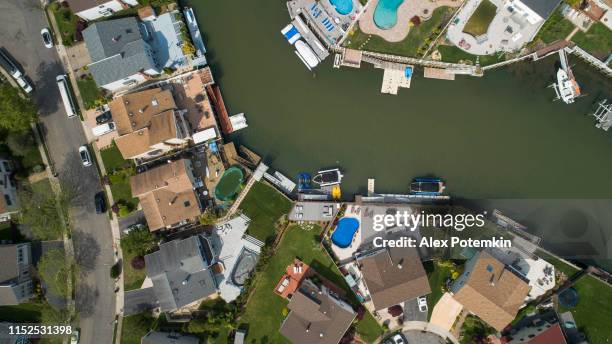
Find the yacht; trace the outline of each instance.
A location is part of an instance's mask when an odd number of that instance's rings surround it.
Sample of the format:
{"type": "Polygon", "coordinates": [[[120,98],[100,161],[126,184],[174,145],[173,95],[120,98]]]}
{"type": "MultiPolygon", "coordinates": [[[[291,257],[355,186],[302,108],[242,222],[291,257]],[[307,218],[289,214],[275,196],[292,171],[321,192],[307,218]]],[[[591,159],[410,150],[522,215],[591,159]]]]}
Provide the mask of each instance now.
{"type": "Polygon", "coordinates": [[[438,195],[442,194],[446,187],[444,181],[439,178],[415,178],[410,186],[410,194],[429,195],[438,195]]]}
{"type": "Polygon", "coordinates": [[[557,95],[557,99],[563,100],[566,104],[570,104],[574,102],[575,98],[580,95],[580,88],[574,78],[569,76],[565,69],[559,68],[557,72],[557,82],[553,86],[557,95]]]}

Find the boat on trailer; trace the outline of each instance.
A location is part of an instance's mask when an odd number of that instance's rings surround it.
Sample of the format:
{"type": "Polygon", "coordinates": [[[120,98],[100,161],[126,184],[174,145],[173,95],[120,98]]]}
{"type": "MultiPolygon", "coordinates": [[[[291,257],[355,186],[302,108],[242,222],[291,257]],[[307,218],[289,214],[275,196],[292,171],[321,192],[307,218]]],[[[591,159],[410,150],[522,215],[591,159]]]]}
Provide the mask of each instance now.
{"type": "Polygon", "coordinates": [[[332,169],[319,171],[312,179],[313,182],[319,184],[321,187],[337,185],[341,183],[343,176],[339,168],[332,169]]]}
{"type": "Polygon", "coordinates": [[[439,195],[443,193],[446,187],[446,186],[443,180],[439,178],[422,178],[415,178],[412,182],[410,186],[410,193],[418,195],[439,195]]]}

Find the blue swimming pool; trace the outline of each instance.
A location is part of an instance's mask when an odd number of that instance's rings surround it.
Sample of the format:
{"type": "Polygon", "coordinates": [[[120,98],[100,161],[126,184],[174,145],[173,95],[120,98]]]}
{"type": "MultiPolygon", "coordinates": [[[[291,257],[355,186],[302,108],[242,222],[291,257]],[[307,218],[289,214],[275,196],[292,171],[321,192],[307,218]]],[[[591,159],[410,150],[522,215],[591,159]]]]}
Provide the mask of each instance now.
{"type": "Polygon", "coordinates": [[[352,0],[329,0],[329,1],[335,8],[338,13],[342,15],[346,15],[352,12],[353,8],[353,4],[352,0]]]}
{"type": "Polygon", "coordinates": [[[395,26],[397,22],[397,10],[404,0],[380,0],[376,7],[374,14],[374,21],[376,25],[381,29],[389,29],[395,26]]]}
{"type": "Polygon", "coordinates": [[[336,228],[331,237],[332,242],[337,246],[341,248],[345,248],[350,246],[352,242],[353,238],[359,227],[359,222],[356,218],[348,217],[342,217],[338,222],[336,228]]]}

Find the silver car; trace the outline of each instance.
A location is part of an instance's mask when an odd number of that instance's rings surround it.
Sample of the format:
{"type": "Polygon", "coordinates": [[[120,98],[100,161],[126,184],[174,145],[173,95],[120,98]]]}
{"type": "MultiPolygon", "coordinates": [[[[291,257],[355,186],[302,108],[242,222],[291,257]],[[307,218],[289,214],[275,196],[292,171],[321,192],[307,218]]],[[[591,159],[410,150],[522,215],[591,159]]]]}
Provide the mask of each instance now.
{"type": "Polygon", "coordinates": [[[82,145],[84,146],[79,147],[79,154],[82,161],[83,166],[85,166],[87,167],[92,165],[90,154],[86,145],[82,145]]]}

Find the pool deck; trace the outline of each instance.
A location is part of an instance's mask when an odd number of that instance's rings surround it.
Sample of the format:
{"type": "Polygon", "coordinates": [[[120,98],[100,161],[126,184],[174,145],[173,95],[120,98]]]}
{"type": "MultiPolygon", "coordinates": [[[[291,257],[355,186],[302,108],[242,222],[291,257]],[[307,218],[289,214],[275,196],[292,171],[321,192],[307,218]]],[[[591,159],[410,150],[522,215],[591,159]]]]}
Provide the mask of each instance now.
{"type": "Polygon", "coordinates": [[[462,0],[438,0],[434,2],[429,0],[418,0],[414,1],[406,0],[398,7],[397,14],[397,22],[395,26],[389,29],[384,30],[379,28],[374,21],[374,13],[380,0],[370,0],[367,4],[362,15],[359,20],[359,27],[362,32],[379,36],[389,42],[400,42],[406,38],[410,30],[410,19],[415,16],[420,17],[421,21],[425,21],[429,19],[436,8],[445,6],[454,7],[460,7],[462,0]]]}

